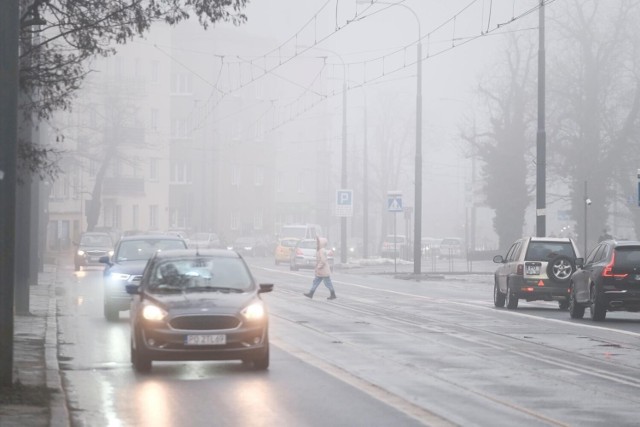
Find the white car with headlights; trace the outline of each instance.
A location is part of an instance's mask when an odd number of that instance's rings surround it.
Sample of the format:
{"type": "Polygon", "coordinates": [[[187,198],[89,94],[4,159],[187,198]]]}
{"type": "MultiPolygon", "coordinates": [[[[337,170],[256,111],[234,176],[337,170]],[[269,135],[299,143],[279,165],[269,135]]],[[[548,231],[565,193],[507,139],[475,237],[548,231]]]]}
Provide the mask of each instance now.
{"type": "Polygon", "coordinates": [[[107,320],[114,321],[119,318],[119,312],[129,310],[131,297],[126,291],[126,285],[139,282],[142,276],[143,271],[148,261],[156,252],[174,249],[184,249],[188,247],[186,241],[180,237],[165,235],[133,235],[120,238],[111,256],[102,256],[99,261],[106,265],[103,272],[104,298],[104,315],[107,320]]]}
{"type": "Polygon", "coordinates": [[[269,363],[268,313],[260,294],[273,291],[273,284],[257,284],[243,258],[236,251],[191,249],[158,252],[149,261],[139,283],[127,285],[127,292],[133,296],[130,312],[131,334],[131,360],[135,370],[142,373],[150,371],[153,361],[164,361],[241,360],[259,370],[268,369],[269,363]]]}

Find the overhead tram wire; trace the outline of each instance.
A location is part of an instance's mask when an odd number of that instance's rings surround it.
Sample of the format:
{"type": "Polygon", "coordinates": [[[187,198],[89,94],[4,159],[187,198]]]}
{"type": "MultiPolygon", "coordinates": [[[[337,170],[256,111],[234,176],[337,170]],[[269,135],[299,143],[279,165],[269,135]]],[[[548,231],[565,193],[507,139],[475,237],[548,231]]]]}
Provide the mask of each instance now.
{"type": "MultiPolygon", "coordinates": [[[[450,46],[435,53],[431,53],[427,50],[427,56],[420,59],[423,61],[439,56],[457,47],[459,47],[477,39],[491,35],[496,35],[495,32],[502,29],[506,26],[534,12],[539,9],[540,3],[535,6],[526,10],[518,15],[513,15],[511,19],[498,24],[494,27],[477,35],[464,38],[457,38],[452,36],[450,46]]],[[[410,67],[416,64],[417,60],[412,61],[414,62],[405,63],[401,66],[389,71],[385,71],[380,75],[367,80],[353,86],[350,82],[347,87],[347,91],[359,88],[377,81],[389,75],[410,67]]],[[[327,99],[337,95],[341,95],[343,91],[337,91],[327,95],[325,99],[313,103],[296,116],[283,121],[279,124],[267,130],[265,133],[272,132],[293,121],[300,115],[305,113],[320,103],[327,99]]],[[[365,65],[371,62],[380,61],[389,56],[407,49],[416,43],[414,42],[388,55],[386,55],[376,58],[358,62],[347,63],[346,67],[357,65],[365,65]]],[[[474,0],[455,15],[420,39],[427,38],[437,30],[453,20],[458,15],[479,0],[474,0]]],[[[556,0],[544,0],[542,5],[546,5],[554,2],[556,0]]],[[[529,28],[518,31],[531,30],[529,28]]]]}

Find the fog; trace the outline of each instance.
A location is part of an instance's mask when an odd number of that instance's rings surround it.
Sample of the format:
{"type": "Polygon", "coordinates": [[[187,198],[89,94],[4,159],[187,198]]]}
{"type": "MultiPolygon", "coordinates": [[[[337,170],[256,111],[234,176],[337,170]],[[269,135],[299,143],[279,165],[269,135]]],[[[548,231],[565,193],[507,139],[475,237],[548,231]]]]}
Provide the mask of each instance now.
{"type": "MultiPolygon", "coordinates": [[[[282,225],[292,223],[317,223],[334,244],[340,241],[340,217],[336,216],[337,192],[343,187],[354,192],[346,227],[348,239],[359,240],[368,232],[369,253],[375,255],[384,236],[395,232],[412,237],[414,227],[417,83],[421,82],[422,210],[422,237],[460,237],[478,249],[496,249],[500,242],[493,225],[494,211],[485,203],[480,162],[465,136],[490,119],[483,113],[477,88],[504,64],[509,35],[517,34],[537,44],[539,1],[441,1],[407,0],[394,5],[379,1],[274,0],[250,2],[244,11],[248,21],[238,26],[222,22],[205,30],[193,19],[173,27],[157,23],[146,37],[118,46],[116,55],[92,61],[92,72],[79,92],[71,113],[60,114],[52,126],[57,132],[64,128],[66,152],[63,171],[54,185],[50,219],[57,223],[52,238],[100,227],[127,230],[181,230],[185,232],[212,231],[228,242],[245,235],[275,239],[282,225]],[[404,212],[392,213],[388,211],[389,191],[400,192],[404,212]],[[422,70],[419,77],[416,64],[417,39],[422,42],[422,70]],[[93,220],[87,216],[99,195],[101,203],[93,220]],[[106,162],[106,176],[101,184],[99,170],[106,162]],[[366,212],[369,223],[365,232],[363,219],[366,212]]],[[[525,234],[535,233],[535,192],[522,227],[525,234]]],[[[548,233],[560,234],[567,220],[550,214],[548,233]]],[[[533,65],[528,84],[535,87],[537,81],[533,65]]],[[[555,14],[556,2],[549,3],[547,15],[555,14]]],[[[529,100],[535,112],[535,97],[529,100]]]]}

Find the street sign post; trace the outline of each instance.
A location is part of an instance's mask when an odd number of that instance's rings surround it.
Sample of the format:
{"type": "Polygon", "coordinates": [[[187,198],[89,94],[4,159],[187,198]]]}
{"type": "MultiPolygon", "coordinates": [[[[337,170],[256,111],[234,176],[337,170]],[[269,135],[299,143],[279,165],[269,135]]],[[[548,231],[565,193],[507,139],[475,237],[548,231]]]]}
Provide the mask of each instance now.
{"type": "Polygon", "coordinates": [[[394,273],[397,273],[397,223],[397,212],[403,212],[402,197],[402,192],[398,191],[389,191],[387,199],[387,208],[388,212],[392,212],[394,215],[394,273]]]}

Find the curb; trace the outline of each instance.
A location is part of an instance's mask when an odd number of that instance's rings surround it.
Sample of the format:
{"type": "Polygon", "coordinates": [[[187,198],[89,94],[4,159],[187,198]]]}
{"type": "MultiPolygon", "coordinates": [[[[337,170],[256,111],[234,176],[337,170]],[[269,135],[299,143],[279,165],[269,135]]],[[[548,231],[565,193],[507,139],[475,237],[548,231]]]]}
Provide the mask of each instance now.
{"type": "MultiPolygon", "coordinates": [[[[51,396],[49,425],[53,427],[70,427],[70,422],[69,413],[66,402],[66,394],[64,389],[62,383],[57,352],[58,345],[57,340],[58,335],[56,309],[57,311],[57,300],[55,290],[56,279],[51,283],[47,284],[48,288],[48,305],[46,321],[45,344],[45,362],[46,370],[45,375],[47,387],[55,391],[51,396]]],[[[53,266],[56,269],[54,277],[57,277],[57,266],[53,266]]]]}

